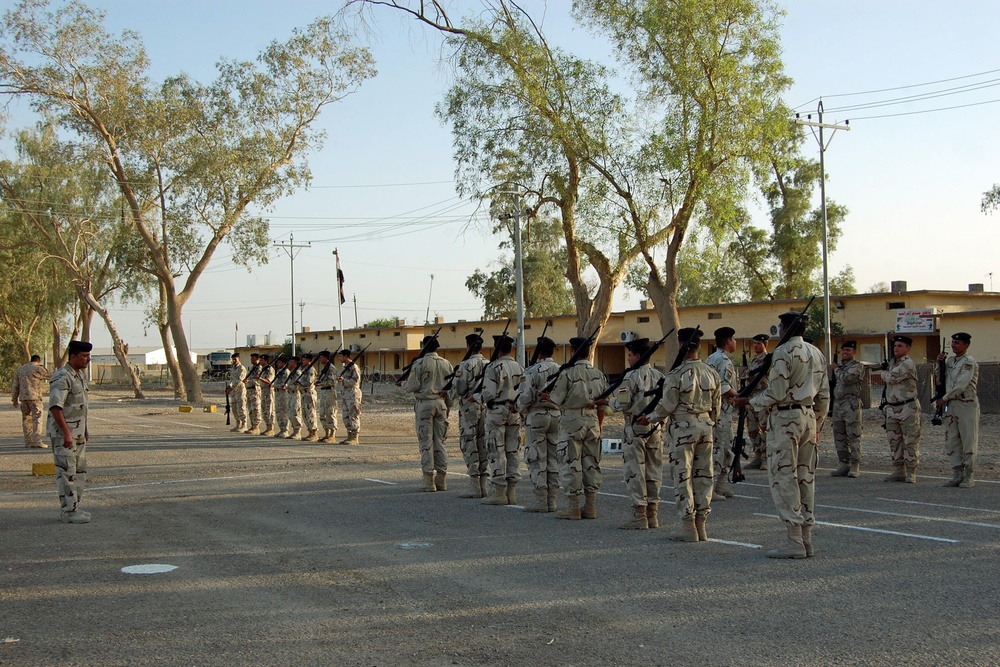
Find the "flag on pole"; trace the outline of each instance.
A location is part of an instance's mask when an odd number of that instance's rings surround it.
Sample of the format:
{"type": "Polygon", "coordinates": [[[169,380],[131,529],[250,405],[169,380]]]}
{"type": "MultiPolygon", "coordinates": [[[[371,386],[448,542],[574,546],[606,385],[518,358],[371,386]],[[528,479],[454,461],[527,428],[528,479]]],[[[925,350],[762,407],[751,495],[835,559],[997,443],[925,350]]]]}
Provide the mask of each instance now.
{"type": "Polygon", "coordinates": [[[336,257],[337,279],[339,289],[340,303],[344,304],[346,301],[344,290],[344,275],[341,266],[339,253],[335,253],[336,257]]]}

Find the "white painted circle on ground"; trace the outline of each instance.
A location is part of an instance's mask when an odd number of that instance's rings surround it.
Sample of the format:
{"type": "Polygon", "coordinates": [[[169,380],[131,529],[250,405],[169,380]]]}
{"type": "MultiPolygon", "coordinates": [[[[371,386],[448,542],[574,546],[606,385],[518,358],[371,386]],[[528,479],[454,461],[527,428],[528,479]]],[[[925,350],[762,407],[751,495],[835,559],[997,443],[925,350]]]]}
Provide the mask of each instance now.
{"type": "Polygon", "coordinates": [[[432,543],[426,542],[404,542],[402,543],[398,543],[396,546],[402,549],[411,549],[430,548],[432,545],[432,543]]]}
{"type": "Polygon", "coordinates": [[[142,564],[123,567],[121,571],[127,574],[155,574],[167,572],[177,569],[177,566],[166,564],[142,564]]]}

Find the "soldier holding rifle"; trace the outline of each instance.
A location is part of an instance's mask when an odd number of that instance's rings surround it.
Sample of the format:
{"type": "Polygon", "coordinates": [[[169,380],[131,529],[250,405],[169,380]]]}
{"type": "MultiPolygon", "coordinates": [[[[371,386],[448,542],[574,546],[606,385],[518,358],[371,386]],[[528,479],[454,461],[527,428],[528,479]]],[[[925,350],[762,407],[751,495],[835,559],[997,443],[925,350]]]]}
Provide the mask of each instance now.
{"type": "Polygon", "coordinates": [[[466,336],[467,349],[466,358],[456,367],[449,391],[450,400],[459,406],[460,447],[467,469],[470,481],[470,490],[458,495],[462,498],[482,498],[487,496],[488,492],[487,452],[485,438],[484,406],[469,399],[476,387],[486,365],[487,361],[480,351],[484,341],[478,333],[473,333],[466,336]]]}
{"type": "MultiPolygon", "coordinates": [[[[954,473],[952,479],[944,484],[949,487],[973,488],[975,484],[973,478],[977,457],[980,411],[977,389],[979,371],[977,362],[967,353],[971,342],[971,335],[963,332],[952,334],[951,345],[954,356],[946,359],[947,370],[944,394],[936,400],[937,407],[944,408],[945,442],[945,453],[949,458],[954,473]]],[[[945,356],[942,351],[939,361],[945,356]]]]}
{"type": "Polygon", "coordinates": [[[861,390],[865,375],[865,368],[855,357],[857,346],[856,341],[848,340],[841,347],[841,358],[839,363],[835,361],[831,366],[834,374],[832,425],[839,465],[830,476],[858,478],[860,472],[862,423],[861,398],[861,390]]]}
{"type": "Polygon", "coordinates": [[[720,413],[715,425],[713,437],[713,460],[715,475],[715,486],[713,496],[721,500],[733,497],[734,493],[728,485],[727,479],[730,466],[733,462],[733,453],[731,449],[733,438],[733,423],[736,412],[732,402],[737,392],[738,377],[730,355],[736,350],[734,329],[730,327],[721,327],[714,331],[716,351],[711,354],[706,361],[718,374],[721,382],[722,402],[720,413]]]}
{"type": "Polygon", "coordinates": [[[404,373],[406,379],[401,381],[403,389],[415,395],[415,424],[419,447],[423,481],[422,492],[446,491],[447,455],[445,448],[448,426],[448,406],[444,389],[447,377],[453,370],[451,363],[435,353],[439,346],[436,333],[423,338],[421,352],[404,373]]]}
{"type": "Polygon", "coordinates": [[[541,389],[547,384],[549,376],[558,369],[558,364],[551,357],[557,347],[555,341],[543,335],[538,338],[535,353],[537,360],[525,370],[516,401],[517,410],[523,415],[525,432],[525,460],[534,492],[535,501],[524,508],[529,512],[555,512],[559,485],[558,434],[560,413],[558,406],[550,401],[542,401],[539,395],[541,389]]]}
{"type": "Polygon", "coordinates": [[[246,387],[243,381],[247,376],[247,369],[241,364],[239,352],[234,352],[231,356],[232,364],[229,375],[229,379],[225,392],[230,401],[231,407],[236,419],[236,425],[230,430],[234,432],[247,432],[246,399],[246,387]]]}
{"type": "Polygon", "coordinates": [[[334,442],[338,425],[337,420],[337,403],[335,371],[330,350],[323,350],[318,355],[317,365],[320,369],[316,377],[316,384],[318,408],[318,421],[324,430],[324,436],[318,440],[327,443],[334,442]]]}
{"type": "Polygon", "coordinates": [[[893,471],[884,481],[916,483],[916,470],[919,464],[919,450],[921,430],[921,408],[917,396],[917,372],[915,362],[908,356],[912,345],[912,338],[904,335],[897,335],[892,338],[893,358],[883,366],[882,378],[886,389],[884,412],[886,419],[886,429],[893,471]]]}
{"type": "Polygon", "coordinates": [[[348,433],[347,438],[339,443],[343,445],[359,445],[360,423],[360,416],[362,409],[361,375],[358,366],[351,357],[350,350],[345,348],[339,352],[342,365],[342,369],[336,380],[343,387],[338,392],[341,415],[348,433]]]}
{"type": "Polygon", "coordinates": [[[260,355],[255,352],[250,355],[251,364],[247,374],[243,381],[246,388],[246,394],[247,408],[249,423],[249,429],[245,432],[250,435],[260,435],[259,425],[261,420],[261,405],[260,388],[258,382],[258,376],[262,369],[260,362],[260,355]]]}
{"type": "Polygon", "coordinates": [[[275,376],[275,369],[269,354],[262,354],[260,358],[262,365],[262,369],[258,376],[258,382],[260,386],[261,410],[261,420],[266,429],[261,433],[262,436],[274,436],[275,413],[273,381],[275,376]]]}
{"type": "MultiPolygon", "coordinates": [[[[742,468],[758,470],[766,467],[766,444],[765,440],[767,419],[767,415],[749,407],[746,413],[746,426],[750,439],[754,458],[742,468]]],[[[752,377],[759,371],[767,355],[768,334],[762,334],[753,335],[751,344],[754,355],[745,370],[746,378],[752,377]]],[[[751,393],[750,397],[756,396],[767,387],[766,377],[760,382],[755,390],[751,393]]]]}
{"type": "Polygon", "coordinates": [[[520,478],[521,422],[515,407],[517,388],[524,370],[513,357],[514,339],[504,334],[493,337],[498,358],[486,366],[481,393],[472,398],[486,406],[485,419],[485,432],[491,487],[490,495],[481,502],[486,505],[517,505],[516,486],[520,478]]]}

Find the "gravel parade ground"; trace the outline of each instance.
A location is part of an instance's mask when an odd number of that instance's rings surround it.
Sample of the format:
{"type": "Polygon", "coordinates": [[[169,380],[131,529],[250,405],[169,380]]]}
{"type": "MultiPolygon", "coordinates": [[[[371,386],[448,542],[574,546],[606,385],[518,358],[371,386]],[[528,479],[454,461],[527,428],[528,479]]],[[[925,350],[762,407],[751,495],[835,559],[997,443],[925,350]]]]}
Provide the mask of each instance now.
{"type": "MultiPolygon", "coordinates": [[[[51,451],[24,449],[19,414],[6,403],[0,418],[0,664],[20,667],[58,665],[328,665],[359,666],[460,665],[1000,665],[1000,416],[983,416],[976,489],[941,488],[951,473],[942,454],[944,431],[924,417],[918,484],[882,483],[890,465],[879,412],[866,411],[862,478],[829,478],[836,461],[829,425],[823,432],[817,491],[816,558],[772,561],[763,555],[785,539],[762,471],[749,471],[730,501],[713,503],[708,543],[682,544],[666,540],[679,523],[672,509],[673,490],[664,485],[660,530],[624,531],[617,526],[631,516],[619,454],[605,454],[597,521],[567,521],[456,497],[468,484],[457,443],[457,413],[452,414],[448,492],[422,493],[410,402],[392,385],[366,386],[360,445],[349,447],[229,433],[220,384],[206,390],[220,412],[178,412],[179,401],[162,392],[136,402],[122,389],[91,388],[89,476],[82,506],[94,516],[88,525],[61,524],[53,476],[32,477],[31,463],[52,462],[51,451]],[[157,564],[175,568],[161,573],[130,574],[122,568],[157,564]]],[[[605,425],[605,437],[621,437],[622,417],[613,415],[605,425]]],[[[526,474],[518,489],[524,500],[531,493],[526,474]]]]}

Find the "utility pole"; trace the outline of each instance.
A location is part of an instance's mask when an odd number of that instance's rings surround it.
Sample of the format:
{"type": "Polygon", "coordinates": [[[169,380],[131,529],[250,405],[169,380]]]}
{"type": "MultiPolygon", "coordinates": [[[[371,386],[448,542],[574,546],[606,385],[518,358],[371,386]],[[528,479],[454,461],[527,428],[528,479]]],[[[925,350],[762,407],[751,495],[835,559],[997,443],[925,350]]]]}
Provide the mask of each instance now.
{"type": "Polygon", "coordinates": [[[425,325],[430,323],[429,317],[429,313],[431,301],[431,296],[433,284],[434,276],[433,274],[430,274],[430,285],[429,292],[427,309],[425,315],[425,325]]]}
{"type": "Polygon", "coordinates": [[[300,313],[299,324],[301,329],[304,331],[304,311],[305,303],[303,299],[299,303],[300,313]]]}
{"type": "Polygon", "coordinates": [[[294,307],[295,309],[294,286],[294,259],[298,250],[302,248],[311,247],[311,241],[304,244],[294,244],[294,235],[290,233],[289,242],[274,242],[274,246],[282,248],[290,258],[291,274],[291,350],[292,357],[296,352],[294,307]]]}
{"type": "MultiPolygon", "coordinates": [[[[825,351],[828,359],[832,359],[829,285],[828,264],[828,230],[825,188],[825,153],[828,143],[824,139],[824,129],[850,131],[849,120],[842,125],[823,123],[824,108],[821,99],[817,106],[818,122],[812,122],[810,113],[804,121],[796,113],[796,124],[818,129],[818,141],[820,153],[821,179],[820,183],[821,195],[822,226],[822,250],[824,294],[824,323],[825,351]]],[[[812,130],[815,138],[816,131],[812,130]]],[[[832,133],[830,139],[832,142],[832,133]]]]}
{"type": "Polygon", "coordinates": [[[352,294],[353,300],[355,319],[355,328],[359,328],[359,324],[357,307],[357,303],[356,294],[352,294]]]}

